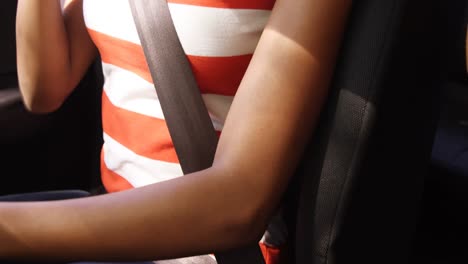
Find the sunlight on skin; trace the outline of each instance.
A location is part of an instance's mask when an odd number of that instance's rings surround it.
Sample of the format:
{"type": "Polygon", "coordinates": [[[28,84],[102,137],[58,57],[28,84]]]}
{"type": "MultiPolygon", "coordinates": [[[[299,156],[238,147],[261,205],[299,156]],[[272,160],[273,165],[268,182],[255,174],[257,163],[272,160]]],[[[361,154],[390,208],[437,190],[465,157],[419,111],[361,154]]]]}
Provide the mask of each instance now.
{"type": "Polygon", "coordinates": [[[72,2],[74,1],[72,0],[61,0],[63,8],[64,7],[65,8],[72,2]]]}

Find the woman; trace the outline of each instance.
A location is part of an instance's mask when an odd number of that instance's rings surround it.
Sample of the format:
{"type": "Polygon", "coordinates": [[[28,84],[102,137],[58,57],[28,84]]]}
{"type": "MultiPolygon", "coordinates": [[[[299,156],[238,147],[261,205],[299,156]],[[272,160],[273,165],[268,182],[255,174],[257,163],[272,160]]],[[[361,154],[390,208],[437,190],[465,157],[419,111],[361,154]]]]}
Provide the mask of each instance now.
{"type": "Polygon", "coordinates": [[[102,168],[103,182],[110,194],[66,201],[27,203],[0,203],[0,258],[15,258],[59,260],[147,260],[204,254],[223,250],[259,240],[278,204],[315,124],[326,96],[350,3],[342,0],[207,0],[169,0],[173,18],[180,38],[191,64],[216,128],[222,131],[214,162],[211,168],[182,177],[165,126],[163,119],[155,105],[157,98],[147,90],[151,83],[126,0],[73,0],[61,13],[59,0],[19,0],[17,19],[18,68],[21,91],[27,108],[35,112],[49,112],[58,108],[76,85],[99,51],[104,64],[103,123],[105,144],[103,148],[102,168]],[[158,134],[154,138],[145,134],[158,134]]]}

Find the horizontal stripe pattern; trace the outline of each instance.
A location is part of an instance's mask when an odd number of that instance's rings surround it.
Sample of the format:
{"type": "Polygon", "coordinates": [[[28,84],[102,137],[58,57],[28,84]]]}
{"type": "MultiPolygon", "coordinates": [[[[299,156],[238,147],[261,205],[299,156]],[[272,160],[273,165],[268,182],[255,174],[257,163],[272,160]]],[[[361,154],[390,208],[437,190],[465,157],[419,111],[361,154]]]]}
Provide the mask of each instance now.
{"type": "MultiPolygon", "coordinates": [[[[179,163],[165,120],[144,115],[115,106],[110,100],[105,91],[102,97],[103,126],[103,130],[119,142],[123,144],[132,151],[140,155],[153,159],[161,160],[166,162],[175,163],[179,163]]],[[[211,115],[215,129],[220,133],[222,129],[224,119],[219,119],[215,118],[211,115]]],[[[220,113],[226,115],[227,113],[220,113]]]]}
{"type": "Polygon", "coordinates": [[[128,182],[125,178],[118,174],[107,168],[104,158],[105,157],[104,150],[102,150],[101,153],[101,160],[100,165],[101,177],[103,185],[106,187],[107,192],[111,193],[113,192],[117,192],[123,190],[134,188],[131,183],[128,182]]]}
{"type": "MultiPolygon", "coordinates": [[[[99,50],[101,56],[105,81],[102,98],[102,107],[104,139],[101,162],[102,180],[108,191],[118,191],[180,177],[182,173],[153,83],[129,6],[128,0],[84,0],[83,5],[85,21],[89,34],[99,50]]],[[[236,92],[250,62],[254,51],[269,17],[275,0],[168,0],[170,10],[176,30],[193,71],[213,123],[219,135],[236,92]]]]}
{"type": "MultiPolygon", "coordinates": [[[[271,11],[267,10],[239,9],[213,8],[198,6],[179,4],[169,4],[169,6],[176,30],[183,48],[187,55],[214,57],[224,57],[251,54],[255,48],[270,15],[271,11]]],[[[91,7],[85,9],[88,14],[86,14],[86,23],[87,27],[95,31],[104,33],[110,36],[139,45],[141,44],[138,35],[127,0],[100,0],[86,3],[91,7]],[[108,12],[103,12],[108,6],[113,6],[108,12]]]]}
{"type": "Polygon", "coordinates": [[[103,126],[103,130],[119,142],[137,154],[153,159],[157,159],[167,162],[177,163],[178,159],[166,124],[164,120],[143,115],[114,106],[104,91],[102,98],[103,126]]]}
{"type": "Polygon", "coordinates": [[[124,146],[108,135],[104,132],[104,141],[103,150],[104,156],[103,163],[106,168],[116,174],[124,178],[134,187],[139,187],[154,183],[173,179],[182,176],[183,174],[179,164],[163,162],[164,161],[150,159],[139,155],[129,150],[124,146]]]}
{"type": "MultiPolygon", "coordinates": [[[[202,93],[213,93],[231,96],[234,96],[251,60],[252,55],[240,55],[231,57],[209,57],[187,56],[190,63],[196,79],[202,93]]],[[[100,52],[101,58],[104,63],[111,64],[134,73],[148,82],[153,83],[150,71],[146,62],[144,53],[142,47],[136,44],[111,37],[93,30],[89,30],[90,36],[96,42],[100,52]]]]}
{"type": "MultiPolygon", "coordinates": [[[[118,67],[111,64],[103,63],[103,70],[106,80],[104,85],[105,99],[115,106],[122,109],[158,119],[164,119],[164,117],[158,97],[153,84],[141,78],[132,72],[118,67]]],[[[216,130],[221,131],[229,109],[233,100],[233,96],[226,96],[215,94],[203,94],[202,97],[209,112],[216,130]]]]}
{"type": "Polygon", "coordinates": [[[104,92],[110,102],[114,105],[120,108],[137,113],[148,116],[160,119],[164,119],[164,117],[158,97],[153,84],[141,78],[132,72],[107,63],[103,63],[102,66],[105,77],[106,75],[104,86],[104,92]]]}

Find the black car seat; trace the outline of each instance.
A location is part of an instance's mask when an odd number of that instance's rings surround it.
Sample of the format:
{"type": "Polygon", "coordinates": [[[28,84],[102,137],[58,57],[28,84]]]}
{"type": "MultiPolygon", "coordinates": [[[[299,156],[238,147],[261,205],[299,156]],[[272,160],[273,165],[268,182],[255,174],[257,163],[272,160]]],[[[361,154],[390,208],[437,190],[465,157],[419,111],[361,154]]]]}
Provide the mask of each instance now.
{"type": "Polygon", "coordinates": [[[437,108],[436,99],[442,75],[440,66],[441,50],[444,39],[440,9],[451,1],[419,0],[355,0],[333,81],[329,98],[317,130],[287,196],[289,206],[287,213],[292,237],[289,263],[312,264],[393,263],[408,263],[420,208],[424,181],[427,172],[434,133],[437,108]]]}

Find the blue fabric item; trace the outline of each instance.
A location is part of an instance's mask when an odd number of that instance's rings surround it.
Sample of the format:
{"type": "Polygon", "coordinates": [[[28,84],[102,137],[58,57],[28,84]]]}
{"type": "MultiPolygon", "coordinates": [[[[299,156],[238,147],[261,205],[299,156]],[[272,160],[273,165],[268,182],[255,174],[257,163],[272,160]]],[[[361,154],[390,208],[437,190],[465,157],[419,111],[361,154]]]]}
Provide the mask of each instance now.
{"type": "Polygon", "coordinates": [[[466,175],[468,175],[468,126],[459,125],[455,124],[444,124],[438,130],[435,138],[433,152],[433,161],[440,166],[448,169],[454,172],[466,175]]]}
{"type": "Polygon", "coordinates": [[[445,94],[442,105],[441,113],[434,141],[432,156],[432,161],[439,167],[446,170],[451,173],[468,176],[468,109],[466,106],[468,102],[468,85],[459,83],[449,83],[443,87],[445,94]]]}
{"type": "Polygon", "coordinates": [[[3,196],[0,196],[0,201],[5,202],[13,202],[36,201],[42,201],[61,200],[85,197],[90,195],[88,192],[80,190],[64,190],[62,191],[55,191],[39,192],[19,194],[15,194],[3,196]]]}

